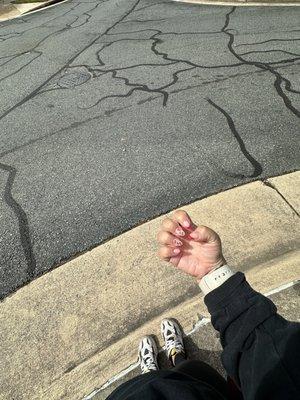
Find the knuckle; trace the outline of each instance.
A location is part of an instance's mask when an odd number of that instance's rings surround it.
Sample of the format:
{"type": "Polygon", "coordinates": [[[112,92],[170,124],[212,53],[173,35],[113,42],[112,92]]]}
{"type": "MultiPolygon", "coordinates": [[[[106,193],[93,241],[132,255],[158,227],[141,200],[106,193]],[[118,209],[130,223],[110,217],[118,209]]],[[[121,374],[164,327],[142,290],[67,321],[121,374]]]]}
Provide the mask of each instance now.
{"type": "Polygon", "coordinates": [[[163,248],[160,248],[157,253],[157,254],[159,258],[163,258],[162,249],[163,248]]]}
{"type": "Polygon", "coordinates": [[[175,215],[176,218],[180,220],[184,219],[185,217],[186,219],[187,213],[183,210],[177,210],[174,215],[175,215]]]}
{"type": "Polygon", "coordinates": [[[164,228],[168,228],[172,222],[169,218],[167,218],[163,220],[162,225],[164,228]]]}
{"type": "Polygon", "coordinates": [[[162,231],[159,231],[156,237],[158,242],[162,241],[161,240],[162,235],[162,231]]]}
{"type": "Polygon", "coordinates": [[[162,258],[168,258],[169,254],[169,249],[166,247],[161,247],[160,251],[161,257],[162,258]]]}
{"type": "Polygon", "coordinates": [[[169,230],[167,231],[171,231],[175,229],[174,227],[175,223],[170,219],[166,219],[165,221],[164,219],[163,225],[164,229],[169,230]]]}
{"type": "Polygon", "coordinates": [[[158,236],[158,241],[161,243],[165,243],[168,239],[169,236],[167,232],[163,231],[162,231],[160,232],[159,232],[157,236],[158,236]]]}

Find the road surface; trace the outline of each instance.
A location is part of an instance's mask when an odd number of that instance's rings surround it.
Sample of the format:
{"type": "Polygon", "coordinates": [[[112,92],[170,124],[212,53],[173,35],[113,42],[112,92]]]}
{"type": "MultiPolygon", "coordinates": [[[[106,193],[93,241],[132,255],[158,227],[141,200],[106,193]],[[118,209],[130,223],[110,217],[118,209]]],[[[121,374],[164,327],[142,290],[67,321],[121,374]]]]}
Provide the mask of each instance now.
{"type": "Polygon", "coordinates": [[[269,7],[265,8],[196,6],[168,1],[135,0],[72,1],[0,24],[0,297],[4,297],[18,288],[63,262],[140,223],[178,206],[243,183],[296,170],[299,166],[300,8],[269,7]]]}

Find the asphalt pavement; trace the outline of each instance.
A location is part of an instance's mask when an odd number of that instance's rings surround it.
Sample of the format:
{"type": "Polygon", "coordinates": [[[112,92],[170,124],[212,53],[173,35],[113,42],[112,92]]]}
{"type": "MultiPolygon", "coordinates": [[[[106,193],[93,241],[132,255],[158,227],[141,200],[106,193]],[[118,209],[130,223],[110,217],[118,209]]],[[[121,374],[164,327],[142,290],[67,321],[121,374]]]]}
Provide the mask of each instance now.
{"type": "Polygon", "coordinates": [[[242,8],[188,5],[168,1],[132,0],[72,1],[0,24],[0,296],[3,297],[64,261],[101,243],[140,223],[178,206],[243,183],[285,173],[299,168],[300,9],[291,7],[242,8]]]}

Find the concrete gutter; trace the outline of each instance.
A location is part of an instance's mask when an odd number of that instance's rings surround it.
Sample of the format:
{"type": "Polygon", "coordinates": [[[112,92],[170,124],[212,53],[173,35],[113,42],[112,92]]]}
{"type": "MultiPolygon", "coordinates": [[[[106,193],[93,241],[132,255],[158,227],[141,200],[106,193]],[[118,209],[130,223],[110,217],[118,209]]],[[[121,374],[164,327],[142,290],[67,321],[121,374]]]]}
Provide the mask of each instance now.
{"type": "MultiPolygon", "coordinates": [[[[48,1],[29,3],[14,4],[12,3],[4,4],[0,4],[0,22],[20,17],[25,14],[30,14],[41,10],[47,7],[50,7],[69,0],[50,0],[48,1]]],[[[172,1],[188,3],[193,4],[211,5],[230,6],[300,6],[300,0],[258,0],[254,1],[250,0],[172,0],[172,1]]]]}
{"type": "Polygon", "coordinates": [[[47,1],[38,2],[30,3],[24,3],[16,4],[12,3],[6,4],[0,4],[0,22],[1,22],[19,17],[25,14],[29,14],[38,11],[47,7],[53,6],[64,2],[68,0],[49,0],[47,1]]]}
{"type": "MultiPolygon", "coordinates": [[[[208,316],[197,286],[194,281],[180,272],[160,262],[156,256],[156,233],[163,217],[159,217],[109,241],[46,274],[22,288],[0,303],[0,399],[78,399],[100,387],[126,367],[136,362],[136,344],[142,335],[149,332],[158,333],[160,319],[164,316],[177,317],[188,332],[200,318],[208,316]]],[[[300,241],[300,171],[263,182],[258,181],[223,192],[184,207],[198,223],[209,225],[218,231],[223,239],[225,256],[232,266],[244,270],[253,286],[264,293],[279,286],[300,279],[299,245],[300,241]]]]}
{"type": "Polygon", "coordinates": [[[176,2],[193,4],[206,5],[232,6],[300,6],[300,0],[295,0],[293,1],[287,0],[235,0],[171,0],[176,2]]]}
{"type": "MultiPolygon", "coordinates": [[[[221,356],[222,348],[220,343],[219,336],[212,326],[209,318],[201,318],[190,331],[185,331],[184,336],[184,341],[187,354],[190,359],[198,359],[207,363],[213,367],[226,378],[226,373],[221,362],[221,356]]],[[[278,310],[279,314],[288,320],[295,321],[300,321],[300,281],[296,282],[291,282],[288,284],[280,286],[269,292],[263,294],[270,298],[275,304],[278,310]]],[[[138,361],[134,364],[132,364],[118,374],[112,377],[108,382],[85,397],[83,400],[105,400],[111,392],[123,383],[140,374],[140,367],[138,361]]],[[[170,365],[165,355],[164,349],[161,349],[158,358],[160,368],[170,368],[170,365]]]]}

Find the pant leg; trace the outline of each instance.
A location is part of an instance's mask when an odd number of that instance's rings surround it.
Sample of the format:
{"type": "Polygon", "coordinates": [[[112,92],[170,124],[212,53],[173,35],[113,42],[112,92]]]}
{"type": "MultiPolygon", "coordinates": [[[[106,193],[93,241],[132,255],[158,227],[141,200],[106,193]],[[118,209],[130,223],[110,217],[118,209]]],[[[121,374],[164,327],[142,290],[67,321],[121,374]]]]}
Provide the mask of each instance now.
{"type": "Polygon", "coordinates": [[[176,354],[173,361],[174,361],[174,365],[176,366],[183,362],[185,362],[187,359],[185,353],[180,353],[176,354]]]}
{"type": "Polygon", "coordinates": [[[197,380],[204,382],[215,388],[215,389],[226,397],[228,396],[228,389],[226,380],[214,369],[207,364],[199,360],[186,360],[181,362],[173,368],[173,371],[187,375],[192,377],[197,380]]]}

